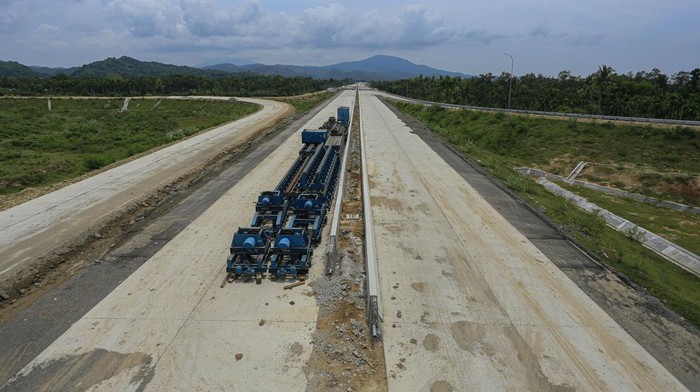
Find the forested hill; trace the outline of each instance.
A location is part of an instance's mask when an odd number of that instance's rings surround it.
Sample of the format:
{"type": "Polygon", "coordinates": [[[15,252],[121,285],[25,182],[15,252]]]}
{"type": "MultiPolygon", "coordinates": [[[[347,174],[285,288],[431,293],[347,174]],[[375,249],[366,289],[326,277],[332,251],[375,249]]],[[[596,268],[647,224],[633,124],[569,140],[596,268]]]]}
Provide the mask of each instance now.
{"type": "Polygon", "coordinates": [[[427,76],[449,76],[470,77],[470,75],[434,68],[424,65],[415,64],[405,59],[393,56],[377,55],[366,59],[358,61],[345,62],[322,66],[265,65],[261,64],[251,64],[240,66],[226,63],[208,66],[205,68],[230,72],[249,72],[270,75],[280,75],[288,77],[297,76],[305,76],[323,79],[333,78],[338,79],[350,78],[358,80],[393,80],[409,78],[420,75],[427,76]]]}
{"type": "Polygon", "coordinates": [[[318,79],[392,80],[414,77],[418,75],[431,76],[439,75],[469,77],[469,75],[419,65],[398,57],[378,55],[363,60],[320,66],[309,66],[250,64],[241,66],[226,63],[199,68],[152,62],[147,62],[124,56],[117,58],[109,58],[72,68],[54,68],[35,66],[27,67],[15,62],[9,63],[4,67],[0,63],[0,77],[50,77],[62,74],[73,77],[109,77],[113,76],[130,77],[157,77],[177,75],[192,75],[210,77],[219,77],[240,73],[290,77],[310,77],[318,79]]]}
{"type": "Polygon", "coordinates": [[[4,76],[13,77],[40,77],[41,74],[26,66],[14,61],[0,61],[0,75],[4,76]]]}
{"type": "MultiPolygon", "coordinates": [[[[681,71],[669,76],[656,69],[634,73],[618,74],[610,66],[600,66],[597,71],[587,76],[574,76],[568,71],[561,71],[557,77],[529,74],[513,78],[511,107],[515,109],[596,114],[622,116],[662,118],[689,120],[700,120],[700,67],[690,71],[681,71]]],[[[508,107],[509,73],[504,73],[498,76],[489,73],[470,78],[437,77],[429,78],[419,77],[395,81],[373,81],[372,86],[388,92],[412,98],[447,103],[476,106],[503,108],[508,107]]]]}
{"type": "Polygon", "coordinates": [[[223,74],[221,71],[216,71],[200,69],[186,66],[182,66],[152,62],[145,62],[125,56],[118,58],[108,58],[104,60],[95,62],[71,69],[70,76],[77,77],[104,77],[114,75],[118,75],[124,77],[158,77],[176,75],[219,76],[223,74]]]}
{"type": "Polygon", "coordinates": [[[307,77],[286,78],[279,76],[272,76],[252,74],[231,74],[216,78],[194,75],[173,75],[158,77],[124,77],[117,75],[105,77],[75,77],[59,74],[49,78],[0,77],[0,95],[43,96],[79,95],[84,96],[134,96],[157,95],[210,95],[233,96],[289,96],[313,92],[352,83],[352,80],[324,80],[307,77]]]}

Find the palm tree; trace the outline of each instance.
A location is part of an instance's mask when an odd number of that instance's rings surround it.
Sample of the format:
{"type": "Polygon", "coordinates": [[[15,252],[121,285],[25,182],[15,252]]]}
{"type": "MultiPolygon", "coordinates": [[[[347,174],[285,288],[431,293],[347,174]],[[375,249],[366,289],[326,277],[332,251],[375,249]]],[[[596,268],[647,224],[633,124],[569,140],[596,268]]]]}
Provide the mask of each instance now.
{"type": "Polygon", "coordinates": [[[603,99],[609,95],[610,89],[613,84],[613,76],[617,72],[611,67],[606,65],[602,65],[598,67],[598,71],[593,75],[593,83],[596,87],[598,92],[598,104],[600,112],[604,112],[603,107],[603,99]]]}

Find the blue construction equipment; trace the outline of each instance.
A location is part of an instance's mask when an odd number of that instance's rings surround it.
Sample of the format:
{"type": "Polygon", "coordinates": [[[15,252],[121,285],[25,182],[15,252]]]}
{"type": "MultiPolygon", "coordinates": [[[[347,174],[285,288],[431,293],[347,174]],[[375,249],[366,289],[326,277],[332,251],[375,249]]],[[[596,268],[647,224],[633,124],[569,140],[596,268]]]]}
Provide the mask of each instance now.
{"type": "Polygon", "coordinates": [[[288,201],[284,196],[281,191],[276,190],[274,191],[266,191],[261,193],[258,198],[255,209],[256,211],[251,223],[251,227],[264,227],[268,222],[272,224],[272,229],[276,230],[282,227],[288,210],[288,201]]]}
{"type": "Polygon", "coordinates": [[[316,193],[302,194],[294,201],[293,214],[290,215],[287,225],[288,228],[297,228],[306,229],[313,244],[317,244],[320,240],[322,228],[326,222],[329,205],[328,201],[323,195],[316,193]]]}
{"type": "MultiPolygon", "coordinates": [[[[296,189],[299,192],[305,192],[310,188],[316,175],[317,170],[326,156],[327,148],[324,144],[316,148],[311,156],[306,161],[301,170],[296,189]]],[[[289,196],[296,197],[290,192],[289,196]]]]}
{"type": "Polygon", "coordinates": [[[307,144],[320,144],[325,143],[328,138],[328,130],[318,130],[304,129],[302,132],[302,143],[307,144]]]}
{"type": "Polygon", "coordinates": [[[306,275],[312,264],[313,246],[319,242],[333,198],[340,169],[342,152],[346,143],[347,131],[350,120],[350,112],[348,107],[339,107],[337,119],[331,116],[319,130],[311,129],[303,129],[301,136],[303,145],[298,154],[297,158],[273,191],[260,192],[255,207],[255,213],[251,222],[251,227],[240,227],[233,237],[226,269],[228,273],[226,280],[231,281],[238,277],[250,277],[254,275],[258,284],[266,272],[272,277],[306,275]]]}
{"type": "Polygon", "coordinates": [[[313,191],[318,192],[323,192],[331,180],[331,176],[334,168],[337,164],[340,156],[339,153],[339,149],[334,146],[328,146],[324,152],[325,153],[314,174],[311,182],[308,188],[313,191]]]}
{"type": "Polygon", "coordinates": [[[248,277],[255,276],[256,283],[260,283],[262,279],[262,275],[265,271],[265,259],[270,243],[268,234],[264,229],[257,227],[239,228],[233,237],[230,249],[230,255],[227,260],[227,264],[226,271],[235,277],[240,276],[248,277]]]}
{"type": "Polygon", "coordinates": [[[273,277],[306,275],[311,265],[311,258],[313,251],[309,237],[306,230],[298,228],[286,228],[280,230],[276,235],[273,245],[269,248],[269,258],[268,273],[273,277]]]}
{"type": "Polygon", "coordinates": [[[346,106],[342,106],[337,108],[337,119],[346,129],[349,127],[350,123],[350,108],[346,106]]]}

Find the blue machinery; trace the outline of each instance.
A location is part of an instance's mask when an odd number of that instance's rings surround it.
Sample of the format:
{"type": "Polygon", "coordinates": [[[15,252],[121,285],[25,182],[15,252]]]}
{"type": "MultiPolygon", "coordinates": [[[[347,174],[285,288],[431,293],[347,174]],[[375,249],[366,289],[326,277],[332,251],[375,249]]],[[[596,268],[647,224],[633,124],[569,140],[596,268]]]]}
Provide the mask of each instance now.
{"type": "Polygon", "coordinates": [[[321,233],[327,219],[327,214],[333,200],[341,164],[342,152],[345,147],[350,117],[350,107],[341,106],[337,110],[337,117],[331,117],[317,130],[302,130],[302,147],[296,160],[273,191],[264,191],[258,197],[255,207],[255,211],[250,227],[239,227],[233,237],[226,266],[227,276],[222,285],[239,277],[249,278],[254,276],[257,283],[261,283],[263,274],[267,273],[274,279],[283,276],[302,276],[307,274],[312,263],[313,247],[321,240],[321,233]]]}

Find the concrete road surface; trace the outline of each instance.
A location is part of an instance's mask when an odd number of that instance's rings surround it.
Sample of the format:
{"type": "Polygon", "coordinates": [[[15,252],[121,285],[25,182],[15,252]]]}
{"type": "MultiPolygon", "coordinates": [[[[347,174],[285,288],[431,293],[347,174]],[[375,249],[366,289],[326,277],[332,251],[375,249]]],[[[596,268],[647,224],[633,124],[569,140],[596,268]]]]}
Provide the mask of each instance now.
{"type": "MultiPolygon", "coordinates": [[[[220,288],[231,238],[237,227],[249,225],[254,211],[254,203],[260,191],[273,189],[297,156],[301,143],[300,132],[296,132],[292,137],[165,246],[6,384],[0,390],[54,390],[129,391],[143,390],[162,391],[242,391],[305,390],[306,382],[303,368],[311,352],[311,337],[317,321],[317,305],[307,285],[292,290],[283,290],[284,282],[265,281],[261,284],[235,282],[220,288]]],[[[307,127],[317,128],[341,105],[353,107],[354,92],[346,91],[334,100],[308,123],[307,127]]],[[[322,256],[326,248],[323,241],[317,250],[312,277],[323,273],[322,256]]]]}
{"type": "Polygon", "coordinates": [[[490,391],[495,390],[532,391],[681,391],[686,389],[679,382],[573,283],[543,254],[504,218],[448,165],[369,91],[362,91],[361,112],[367,147],[367,155],[384,327],[385,354],[389,386],[391,391],[490,391]]]}
{"type": "Polygon", "coordinates": [[[270,125],[288,111],[288,105],[280,102],[258,99],[240,99],[244,101],[262,105],[262,109],[251,115],[205,132],[150,154],[33,200],[0,212],[0,279],[61,245],[68,243],[85,234],[85,230],[100,224],[132,202],[180,177],[229,146],[244,141],[262,128],[270,125]]]}

